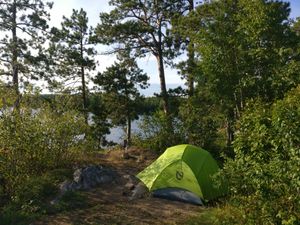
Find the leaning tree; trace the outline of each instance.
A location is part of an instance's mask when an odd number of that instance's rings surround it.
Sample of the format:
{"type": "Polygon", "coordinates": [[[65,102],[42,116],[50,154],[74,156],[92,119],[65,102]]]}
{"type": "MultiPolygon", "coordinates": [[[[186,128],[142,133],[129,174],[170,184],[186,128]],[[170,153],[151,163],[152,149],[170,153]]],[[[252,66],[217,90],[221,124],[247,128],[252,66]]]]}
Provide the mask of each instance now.
{"type": "Polygon", "coordinates": [[[186,1],[170,0],[110,0],[110,5],[114,6],[114,9],[109,13],[100,13],[100,22],[95,30],[98,37],[98,41],[105,44],[113,44],[114,50],[112,51],[116,52],[131,49],[131,54],[135,57],[143,57],[151,53],[155,58],[157,62],[158,71],[160,82],[161,94],[163,101],[163,108],[166,115],[169,115],[168,95],[166,87],[164,64],[174,58],[176,52],[173,48],[173,39],[169,32],[171,27],[171,20],[174,16],[178,16],[186,5],[186,1]]]}

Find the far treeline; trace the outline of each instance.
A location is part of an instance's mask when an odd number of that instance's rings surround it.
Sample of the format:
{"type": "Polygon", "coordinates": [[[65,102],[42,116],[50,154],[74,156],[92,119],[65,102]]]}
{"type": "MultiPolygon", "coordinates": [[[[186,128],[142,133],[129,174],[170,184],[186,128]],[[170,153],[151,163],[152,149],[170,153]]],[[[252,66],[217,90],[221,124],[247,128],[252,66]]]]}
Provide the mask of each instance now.
{"type": "Polygon", "coordinates": [[[47,192],[59,179],[49,175],[55,170],[71,167],[80,156],[96,151],[110,144],[105,138],[113,125],[123,125],[127,128],[126,143],[161,153],[170,146],[182,143],[189,143],[210,151],[223,168],[219,175],[228,183],[229,190],[212,217],[220,224],[299,224],[300,214],[300,18],[290,19],[290,2],[279,0],[215,0],[199,2],[191,0],[110,0],[112,11],[100,13],[97,27],[89,27],[87,12],[82,9],[74,9],[70,17],[63,17],[60,27],[49,27],[50,11],[54,3],[38,0],[1,0],[0,5],[0,168],[0,221],[10,221],[12,211],[19,212],[21,218],[35,213],[39,214],[47,212],[44,199],[52,193],[47,192]],[[137,59],[153,56],[157,63],[157,70],[160,82],[160,93],[152,97],[144,97],[139,90],[148,88],[149,76],[138,66],[137,59]],[[186,88],[166,89],[165,66],[174,67],[186,83],[186,88]],[[103,72],[99,72],[97,58],[98,54],[114,54],[117,60],[103,72]],[[139,134],[131,134],[131,122],[144,113],[139,134]],[[98,46],[107,46],[107,52],[97,52],[98,46]],[[47,88],[49,95],[42,95],[42,88],[47,88]],[[179,55],[186,60],[176,63],[179,55]],[[37,178],[43,182],[36,182],[37,178]]]}

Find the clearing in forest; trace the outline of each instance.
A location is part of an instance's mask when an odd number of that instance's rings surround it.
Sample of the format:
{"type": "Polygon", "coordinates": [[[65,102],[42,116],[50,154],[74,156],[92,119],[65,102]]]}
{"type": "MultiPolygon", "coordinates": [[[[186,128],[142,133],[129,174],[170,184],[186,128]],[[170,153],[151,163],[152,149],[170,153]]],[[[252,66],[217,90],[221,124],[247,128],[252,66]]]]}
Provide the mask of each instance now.
{"type": "MultiPolygon", "coordinates": [[[[52,215],[43,218],[39,221],[32,224],[37,225],[44,225],[91,224],[126,224],[130,225],[137,224],[188,224],[191,218],[197,217],[201,212],[205,211],[203,207],[196,206],[190,204],[150,197],[146,197],[141,199],[129,200],[128,192],[124,186],[127,180],[122,175],[135,175],[148,165],[155,159],[155,155],[150,152],[132,148],[129,152],[132,157],[126,160],[123,159],[121,150],[112,150],[107,153],[93,155],[88,163],[107,166],[113,168],[120,176],[119,180],[113,185],[103,185],[89,191],[81,192],[85,200],[83,207],[76,208],[73,210],[52,215]]],[[[208,224],[203,221],[198,224],[208,224]]]]}

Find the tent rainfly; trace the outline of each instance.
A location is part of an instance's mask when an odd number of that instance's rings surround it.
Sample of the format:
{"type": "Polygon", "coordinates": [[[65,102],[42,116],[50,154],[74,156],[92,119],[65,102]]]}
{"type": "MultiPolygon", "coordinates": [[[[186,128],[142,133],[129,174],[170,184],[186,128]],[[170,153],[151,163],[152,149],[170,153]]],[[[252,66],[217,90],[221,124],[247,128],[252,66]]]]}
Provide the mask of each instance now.
{"type": "Polygon", "coordinates": [[[160,157],[149,166],[137,175],[137,176],[147,187],[151,192],[157,193],[157,196],[168,198],[168,194],[171,199],[176,199],[182,197],[184,191],[186,196],[191,194],[199,198],[200,201],[191,201],[187,199],[181,199],[181,200],[197,204],[201,204],[201,200],[211,200],[225,194],[225,186],[218,186],[214,185],[212,177],[219,169],[218,165],[209,152],[192,145],[182,144],[184,145],[179,145],[168,148],[160,157]]]}

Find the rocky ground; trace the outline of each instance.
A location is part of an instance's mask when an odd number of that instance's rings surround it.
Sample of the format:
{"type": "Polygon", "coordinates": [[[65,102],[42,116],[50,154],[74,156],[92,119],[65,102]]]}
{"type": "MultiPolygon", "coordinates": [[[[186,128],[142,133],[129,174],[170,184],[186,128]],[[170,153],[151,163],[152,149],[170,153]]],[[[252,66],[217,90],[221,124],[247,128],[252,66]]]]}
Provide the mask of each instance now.
{"type": "Polygon", "coordinates": [[[131,199],[132,189],[136,186],[138,181],[134,180],[134,175],[151,163],[157,157],[147,151],[143,151],[132,148],[129,152],[129,157],[123,158],[121,150],[113,150],[104,154],[95,154],[91,160],[95,164],[110,168],[118,174],[116,179],[112,182],[101,184],[98,187],[87,190],[81,190],[87,202],[83,208],[78,208],[74,210],[45,217],[32,224],[37,225],[44,225],[49,224],[53,225],[82,224],[126,224],[130,225],[139,224],[188,224],[189,219],[195,217],[205,209],[201,207],[189,204],[156,198],[154,198],[147,194],[143,198],[137,199],[131,199]]]}

